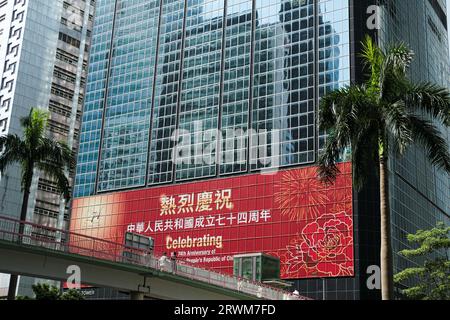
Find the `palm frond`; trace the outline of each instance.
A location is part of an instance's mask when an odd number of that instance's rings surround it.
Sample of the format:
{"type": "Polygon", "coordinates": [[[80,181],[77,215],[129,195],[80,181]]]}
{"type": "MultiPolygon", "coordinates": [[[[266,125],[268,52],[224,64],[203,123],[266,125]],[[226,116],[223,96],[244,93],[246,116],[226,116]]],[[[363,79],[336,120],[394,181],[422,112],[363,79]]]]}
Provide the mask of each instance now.
{"type": "Polygon", "coordinates": [[[320,179],[328,183],[332,183],[339,172],[336,164],[342,151],[346,148],[351,146],[352,139],[359,130],[359,123],[372,119],[378,119],[378,111],[373,106],[373,95],[369,92],[365,86],[352,85],[334,91],[324,96],[321,100],[319,119],[319,127],[329,133],[325,149],[321,153],[319,160],[319,167],[318,174],[320,179]]]}
{"type": "Polygon", "coordinates": [[[39,162],[36,166],[42,173],[46,174],[49,178],[55,182],[59,190],[64,197],[67,201],[71,198],[71,190],[69,181],[63,168],[57,165],[51,163],[39,162]]]}
{"type": "Polygon", "coordinates": [[[394,73],[405,74],[408,69],[409,69],[414,58],[414,53],[404,42],[400,42],[389,49],[385,57],[383,64],[385,69],[393,70],[394,73]]]}
{"type": "Polygon", "coordinates": [[[318,178],[322,181],[326,183],[333,183],[340,171],[336,163],[339,157],[341,150],[337,139],[333,131],[328,135],[327,139],[327,143],[325,148],[320,155],[318,162],[318,178]]]}
{"type": "Polygon", "coordinates": [[[319,119],[319,125],[322,130],[328,130],[331,128],[335,127],[336,123],[341,122],[345,122],[348,127],[361,111],[366,112],[361,108],[364,108],[371,104],[369,94],[368,94],[365,86],[351,85],[353,86],[347,86],[336,90],[322,97],[320,102],[319,119]]]}
{"type": "Polygon", "coordinates": [[[353,86],[348,86],[336,90],[328,94],[321,98],[320,104],[319,117],[319,125],[322,130],[327,130],[334,127],[339,118],[342,119],[348,119],[351,115],[353,106],[357,101],[357,87],[353,86]]]}
{"type": "Polygon", "coordinates": [[[378,173],[376,166],[378,162],[378,132],[379,130],[377,121],[369,121],[362,124],[359,131],[352,140],[352,157],[353,177],[354,187],[358,190],[360,190],[366,182],[371,172],[375,175],[378,173]]]}
{"type": "Polygon", "coordinates": [[[365,38],[361,44],[362,46],[362,51],[360,55],[363,59],[364,68],[369,70],[369,80],[368,84],[370,88],[370,90],[375,92],[379,91],[379,82],[381,70],[384,58],[384,54],[380,48],[376,44],[374,40],[368,35],[366,35],[365,38]]]}
{"type": "Polygon", "coordinates": [[[450,92],[449,90],[431,83],[423,83],[414,85],[412,83],[407,89],[405,96],[405,100],[409,107],[421,109],[446,125],[450,127],[450,92]]]}
{"type": "Polygon", "coordinates": [[[425,148],[429,159],[433,165],[444,170],[448,173],[450,173],[450,157],[448,144],[436,126],[431,122],[418,117],[414,115],[409,115],[410,120],[411,132],[412,132],[414,141],[420,144],[425,148]]]}
{"type": "Polygon", "coordinates": [[[42,138],[40,144],[36,150],[36,154],[38,158],[37,164],[37,168],[50,177],[57,185],[59,189],[66,199],[66,200],[70,200],[70,187],[68,179],[65,172],[75,167],[75,157],[72,151],[66,143],[52,140],[47,138],[42,138]]]}
{"type": "Polygon", "coordinates": [[[383,107],[383,114],[386,128],[389,132],[392,137],[392,142],[395,148],[395,151],[401,155],[403,155],[407,147],[409,147],[413,141],[410,125],[409,113],[403,100],[400,100],[393,103],[383,107]]]}
{"type": "Polygon", "coordinates": [[[403,92],[409,82],[407,79],[407,71],[410,66],[414,56],[414,54],[404,43],[400,43],[390,48],[384,58],[382,63],[379,81],[380,87],[380,94],[382,98],[390,100],[398,100],[398,92],[403,92]]]}
{"type": "Polygon", "coordinates": [[[4,172],[8,166],[16,162],[21,162],[29,156],[27,149],[23,141],[16,135],[11,134],[4,136],[0,136],[0,172],[4,172]]]}
{"type": "Polygon", "coordinates": [[[42,138],[39,146],[35,149],[36,157],[36,161],[46,162],[50,162],[61,167],[64,167],[68,169],[72,169],[75,165],[75,157],[73,152],[68,146],[65,142],[55,141],[48,138],[42,138]]]}
{"type": "Polygon", "coordinates": [[[328,130],[333,126],[336,121],[336,116],[335,105],[341,98],[344,93],[339,90],[337,90],[332,92],[321,98],[320,102],[319,111],[319,126],[324,130],[328,130]]]}
{"type": "Polygon", "coordinates": [[[21,119],[21,124],[24,129],[24,141],[32,147],[39,145],[39,141],[45,136],[46,131],[47,121],[49,117],[49,113],[44,110],[36,108],[32,108],[30,111],[28,116],[21,119]]]}

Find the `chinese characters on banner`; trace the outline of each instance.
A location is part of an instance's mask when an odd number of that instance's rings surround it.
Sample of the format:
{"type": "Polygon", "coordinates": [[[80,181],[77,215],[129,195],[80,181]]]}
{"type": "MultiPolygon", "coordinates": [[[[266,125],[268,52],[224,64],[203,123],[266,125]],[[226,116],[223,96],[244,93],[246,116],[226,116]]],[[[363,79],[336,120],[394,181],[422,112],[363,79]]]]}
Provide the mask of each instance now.
{"type": "Polygon", "coordinates": [[[144,221],[131,224],[127,226],[127,232],[144,233],[168,232],[166,231],[197,229],[238,225],[243,225],[262,222],[267,222],[271,219],[271,214],[270,210],[254,210],[247,212],[243,212],[211,215],[213,211],[219,212],[225,208],[230,209],[234,208],[231,200],[232,190],[228,189],[214,192],[204,192],[196,194],[185,194],[177,196],[170,196],[164,195],[160,197],[160,216],[167,219],[161,219],[154,221],[144,221]],[[208,213],[208,215],[181,217],[176,217],[180,215],[192,214],[195,213],[208,213]]]}
{"type": "Polygon", "coordinates": [[[160,216],[173,215],[182,213],[205,212],[213,211],[213,207],[217,210],[221,210],[225,208],[232,209],[233,205],[231,201],[231,196],[232,190],[228,189],[214,192],[203,192],[196,194],[192,193],[188,194],[179,195],[177,200],[175,196],[169,196],[165,195],[161,196],[160,201],[161,211],[160,216]]]}
{"type": "Polygon", "coordinates": [[[326,185],[317,180],[316,167],[300,168],[281,171],[274,175],[263,175],[255,174],[208,180],[93,196],[74,200],[71,225],[71,231],[116,242],[123,243],[125,233],[130,232],[152,237],[155,243],[155,253],[176,251],[180,259],[232,274],[232,257],[237,254],[262,252],[278,257],[281,263],[281,277],[287,279],[350,276],[354,274],[352,192],[351,163],[343,163],[338,165],[341,172],[334,185],[326,185]]]}

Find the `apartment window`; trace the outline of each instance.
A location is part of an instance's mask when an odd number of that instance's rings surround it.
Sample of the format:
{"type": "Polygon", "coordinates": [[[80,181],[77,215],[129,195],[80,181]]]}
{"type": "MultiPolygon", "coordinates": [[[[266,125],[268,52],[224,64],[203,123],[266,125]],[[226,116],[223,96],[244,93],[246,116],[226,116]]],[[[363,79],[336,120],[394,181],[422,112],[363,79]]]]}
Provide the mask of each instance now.
{"type": "Polygon", "coordinates": [[[69,64],[72,65],[76,66],[78,62],[78,57],[75,56],[60,49],[57,49],[56,58],[59,60],[69,64]]]}
{"type": "Polygon", "coordinates": [[[49,109],[50,111],[60,115],[64,116],[68,118],[71,116],[71,108],[68,106],[60,103],[53,100],[50,100],[49,103],[49,109]]]}
{"type": "Polygon", "coordinates": [[[70,89],[64,87],[54,83],[52,84],[51,93],[53,94],[60,97],[70,100],[72,100],[74,95],[74,91],[70,89]]]}
{"type": "Polygon", "coordinates": [[[56,184],[52,181],[46,179],[40,178],[38,184],[38,189],[42,191],[53,193],[59,195],[60,192],[56,184]]]}
{"type": "Polygon", "coordinates": [[[49,120],[48,124],[49,128],[50,131],[54,133],[59,134],[66,136],[69,134],[70,128],[69,126],[58,122],[53,120],[49,120]]]}
{"type": "Polygon", "coordinates": [[[56,78],[75,84],[76,82],[76,76],[75,74],[71,72],[55,66],[54,73],[53,73],[56,78]]]}
{"type": "Polygon", "coordinates": [[[79,40],[72,37],[68,35],[61,32],[59,34],[59,40],[64,42],[68,44],[77,48],[80,48],[80,42],[79,40]]]}

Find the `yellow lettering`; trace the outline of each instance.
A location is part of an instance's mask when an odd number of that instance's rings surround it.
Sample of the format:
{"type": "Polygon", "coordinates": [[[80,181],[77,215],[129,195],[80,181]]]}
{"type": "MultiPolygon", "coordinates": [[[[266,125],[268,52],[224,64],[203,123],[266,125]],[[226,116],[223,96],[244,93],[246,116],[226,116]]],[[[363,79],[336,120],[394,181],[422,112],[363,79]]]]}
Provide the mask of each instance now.
{"type": "Polygon", "coordinates": [[[171,247],[172,237],[168,236],[166,238],[166,245],[167,249],[171,249],[171,247]]]}
{"type": "Polygon", "coordinates": [[[223,249],[223,240],[222,236],[211,236],[208,234],[202,237],[196,238],[192,238],[188,236],[184,238],[179,237],[175,239],[169,236],[166,237],[166,248],[169,249],[185,248],[208,247],[214,247],[218,249],[223,249]]]}

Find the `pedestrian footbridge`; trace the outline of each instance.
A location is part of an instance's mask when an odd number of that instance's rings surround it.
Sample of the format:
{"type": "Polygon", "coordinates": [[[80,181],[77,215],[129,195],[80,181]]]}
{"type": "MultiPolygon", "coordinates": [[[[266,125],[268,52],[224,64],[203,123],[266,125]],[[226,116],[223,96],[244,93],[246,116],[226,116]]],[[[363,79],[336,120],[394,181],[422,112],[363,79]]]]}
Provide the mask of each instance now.
{"type": "Polygon", "coordinates": [[[306,300],[307,298],[257,282],[253,282],[229,275],[197,267],[179,260],[175,270],[170,270],[159,265],[159,258],[148,251],[129,247],[125,245],[83,235],[18,220],[4,216],[0,216],[0,272],[17,274],[60,281],[67,281],[69,267],[75,265],[79,267],[81,272],[81,281],[85,285],[114,288],[130,292],[135,299],[141,299],[145,296],[150,298],[161,299],[188,300],[246,300],[259,299],[272,300],[306,300]]]}

